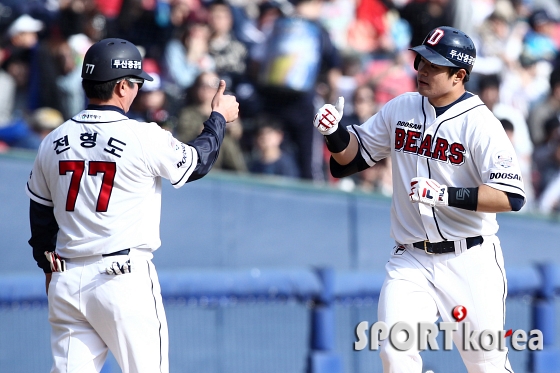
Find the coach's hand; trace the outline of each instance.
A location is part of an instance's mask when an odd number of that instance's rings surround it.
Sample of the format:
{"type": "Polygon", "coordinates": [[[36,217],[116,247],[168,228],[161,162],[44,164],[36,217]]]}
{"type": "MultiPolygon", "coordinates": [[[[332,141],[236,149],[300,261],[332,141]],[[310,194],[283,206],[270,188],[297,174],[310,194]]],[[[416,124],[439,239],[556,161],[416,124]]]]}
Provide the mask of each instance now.
{"type": "Polygon", "coordinates": [[[219,113],[225,118],[226,122],[231,122],[237,119],[239,111],[239,105],[236,100],[235,96],[229,95],[224,95],[226,84],[224,80],[220,80],[218,89],[211,102],[212,111],[215,111],[219,113]]]}
{"type": "Polygon", "coordinates": [[[48,297],[48,291],[49,285],[51,281],[52,275],[52,273],[45,273],[46,278],[45,279],[46,293],[48,297]]]}
{"type": "Polygon", "coordinates": [[[416,203],[422,203],[433,207],[436,206],[448,206],[448,189],[446,185],[442,185],[434,180],[423,177],[416,177],[411,180],[411,192],[409,195],[411,202],[416,203]]]}
{"type": "Polygon", "coordinates": [[[314,126],[318,129],[321,134],[325,135],[329,135],[333,133],[337,130],[339,121],[340,121],[343,115],[344,99],[341,95],[338,99],[335,105],[327,104],[323,105],[319,110],[315,116],[313,122],[314,126]]]}

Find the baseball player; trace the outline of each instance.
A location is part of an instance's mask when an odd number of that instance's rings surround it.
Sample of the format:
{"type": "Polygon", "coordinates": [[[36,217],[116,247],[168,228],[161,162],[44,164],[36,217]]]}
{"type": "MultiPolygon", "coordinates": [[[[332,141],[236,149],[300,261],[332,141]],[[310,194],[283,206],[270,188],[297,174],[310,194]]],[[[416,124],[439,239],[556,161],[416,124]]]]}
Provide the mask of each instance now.
{"type": "MultiPolygon", "coordinates": [[[[452,309],[459,305],[466,307],[467,315],[463,322],[469,322],[472,331],[503,330],[507,287],[502,253],[497,233],[496,212],[517,211],[524,205],[525,197],[519,165],[510,141],[499,122],[477,96],[465,90],[464,84],[468,79],[476,57],[475,45],[465,33],[450,27],[438,27],[430,32],[420,46],[410,48],[417,54],[413,65],[417,71],[418,92],[402,94],[389,102],[376,114],[360,125],[337,126],[343,114],[343,100],[339,99],[336,105],[324,105],[315,116],[314,124],[325,137],[327,146],[332,154],[330,168],[334,177],[344,177],[372,166],[385,157],[391,156],[394,189],[391,213],[391,235],[397,242],[386,268],[386,277],[379,300],[379,319],[389,326],[402,321],[414,326],[421,322],[436,322],[439,316],[446,322],[453,322],[452,309]]],[[[512,372],[506,350],[462,349],[462,327],[452,335],[469,372],[512,372]]],[[[384,372],[421,372],[422,362],[418,349],[399,351],[384,341],[380,349],[384,372]]]]}
{"type": "Polygon", "coordinates": [[[162,178],[168,179],[176,189],[207,174],[217,157],[224,135],[226,122],[236,120],[238,113],[238,104],[233,96],[223,95],[226,83],[222,80],[211,104],[213,109],[201,135],[188,144],[181,143],[155,123],[140,123],[125,116],[144,81],[153,79],[142,70],[142,58],[137,48],[125,39],[103,39],[89,48],[85,56],[82,71],[82,84],[89,101],[87,108],[49,134],[40,146],[26,190],[30,200],[31,245],[35,259],[46,275],[53,360],[52,372],[100,372],[110,349],[124,373],[141,373],[168,372],[168,333],[157,274],[151,260],[152,254],[160,245],[159,232],[162,178]]]}

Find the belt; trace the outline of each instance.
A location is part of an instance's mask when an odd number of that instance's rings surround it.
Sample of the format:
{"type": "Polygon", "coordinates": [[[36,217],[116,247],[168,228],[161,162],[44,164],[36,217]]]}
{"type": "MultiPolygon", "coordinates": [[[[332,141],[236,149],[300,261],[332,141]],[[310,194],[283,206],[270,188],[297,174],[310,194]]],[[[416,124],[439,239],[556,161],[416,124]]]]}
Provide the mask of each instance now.
{"type": "MultiPolygon", "coordinates": [[[[446,253],[455,252],[455,245],[454,241],[445,241],[434,243],[425,240],[411,244],[416,248],[423,250],[429,254],[439,254],[446,253]]],[[[482,244],[484,240],[483,240],[482,236],[478,236],[474,237],[470,237],[466,238],[466,244],[468,249],[474,246],[482,244]]]]}
{"type": "Polygon", "coordinates": [[[130,249],[124,249],[119,251],[107,254],[102,254],[102,257],[107,257],[121,255],[128,255],[130,251],[130,249]]]}

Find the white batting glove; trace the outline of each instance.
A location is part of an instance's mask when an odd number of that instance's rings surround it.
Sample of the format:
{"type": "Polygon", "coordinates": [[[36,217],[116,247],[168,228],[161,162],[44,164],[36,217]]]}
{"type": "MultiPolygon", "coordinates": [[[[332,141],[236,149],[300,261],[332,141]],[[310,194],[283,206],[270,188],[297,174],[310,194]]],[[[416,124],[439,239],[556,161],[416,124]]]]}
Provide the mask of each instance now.
{"type": "Polygon", "coordinates": [[[325,135],[329,135],[333,133],[337,130],[339,121],[340,121],[343,115],[344,97],[340,96],[334,106],[330,104],[326,104],[321,107],[315,116],[313,122],[314,126],[318,129],[321,134],[325,135]]]}
{"type": "Polygon", "coordinates": [[[51,271],[54,272],[63,272],[67,269],[66,268],[65,260],[60,258],[59,254],[55,252],[53,252],[45,251],[44,254],[49,262],[50,263],[51,271]]]}
{"type": "Polygon", "coordinates": [[[110,275],[119,275],[126,274],[131,272],[131,265],[130,260],[128,260],[123,264],[118,263],[120,262],[113,262],[111,266],[106,268],[106,273],[110,275]]]}
{"type": "Polygon", "coordinates": [[[411,202],[416,203],[422,203],[432,207],[437,206],[448,206],[448,186],[440,184],[434,180],[423,177],[416,177],[411,180],[411,192],[409,195],[411,202]]]}

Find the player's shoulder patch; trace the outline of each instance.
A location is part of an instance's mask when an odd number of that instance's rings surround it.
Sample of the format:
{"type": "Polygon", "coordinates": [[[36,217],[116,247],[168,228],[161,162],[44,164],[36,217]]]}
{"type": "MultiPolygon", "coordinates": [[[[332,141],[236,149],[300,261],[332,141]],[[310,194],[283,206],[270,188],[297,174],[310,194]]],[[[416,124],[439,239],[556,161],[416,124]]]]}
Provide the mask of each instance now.
{"type": "Polygon", "coordinates": [[[170,146],[173,150],[178,151],[180,150],[182,145],[184,145],[184,144],[172,136],[170,136],[170,146]]]}
{"type": "Polygon", "coordinates": [[[513,166],[513,162],[514,158],[512,154],[506,151],[501,151],[494,155],[494,165],[498,168],[507,169],[513,166]]]}

